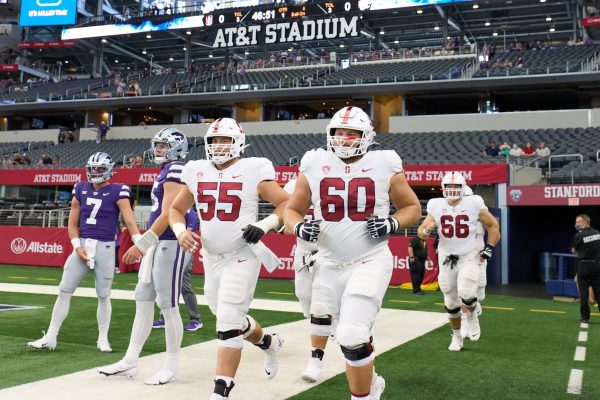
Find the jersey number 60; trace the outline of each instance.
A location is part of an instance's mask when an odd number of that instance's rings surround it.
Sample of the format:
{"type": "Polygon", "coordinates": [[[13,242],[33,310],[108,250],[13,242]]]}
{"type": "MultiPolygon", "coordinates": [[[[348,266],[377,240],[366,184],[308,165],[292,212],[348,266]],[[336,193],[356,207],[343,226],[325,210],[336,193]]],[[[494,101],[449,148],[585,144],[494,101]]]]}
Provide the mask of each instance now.
{"type": "Polygon", "coordinates": [[[345,181],[340,178],[325,178],[320,183],[320,202],[321,212],[323,220],[335,222],[341,221],[347,213],[348,218],[354,221],[364,221],[368,216],[373,214],[375,206],[375,184],[371,178],[355,178],[349,181],[347,187],[345,181]],[[345,191],[340,194],[332,194],[331,191],[345,191]]]}

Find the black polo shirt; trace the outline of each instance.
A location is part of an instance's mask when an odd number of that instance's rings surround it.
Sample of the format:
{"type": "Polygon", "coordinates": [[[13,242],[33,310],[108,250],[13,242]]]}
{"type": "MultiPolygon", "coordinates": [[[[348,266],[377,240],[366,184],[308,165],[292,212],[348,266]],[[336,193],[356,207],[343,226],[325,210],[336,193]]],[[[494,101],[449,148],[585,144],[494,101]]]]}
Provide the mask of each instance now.
{"type": "Polygon", "coordinates": [[[575,234],[572,246],[577,251],[577,258],[579,261],[584,260],[600,261],[600,233],[598,230],[588,227],[575,234]]]}
{"type": "Polygon", "coordinates": [[[426,260],[428,257],[426,244],[426,240],[424,246],[423,243],[424,241],[417,237],[413,237],[410,241],[410,247],[412,247],[415,258],[421,260],[426,260]]]}

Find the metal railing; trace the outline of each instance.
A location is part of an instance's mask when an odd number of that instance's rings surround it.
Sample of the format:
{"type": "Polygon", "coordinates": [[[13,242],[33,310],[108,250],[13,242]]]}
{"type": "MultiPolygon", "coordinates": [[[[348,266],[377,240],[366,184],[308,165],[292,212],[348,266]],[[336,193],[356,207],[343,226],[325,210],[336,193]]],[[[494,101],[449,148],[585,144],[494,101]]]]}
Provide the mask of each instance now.
{"type": "Polygon", "coordinates": [[[0,225],[28,226],[51,227],[66,227],[68,223],[69,208],[61,208],[63,209],[45,210],[28,209],[22,210],[13,209],[9,210],[0,210],[0,225]]]}
{"type": "Polygon", "coordinates": [[[568,158],[579,158],[580,160],[580,164],[583,164],[583,155],[579,153],[575,153],[573,154],[562,154],[552,155],[548,157],[548,177],[550,177],[552,173],[552,159],[559,158],[559,157],[568,158]]]}
{"type": "Polygon", "coordinates": [[[597,149],[596,156],[596,162],[600,162],[600,148],[598,151],[597,149]]]}

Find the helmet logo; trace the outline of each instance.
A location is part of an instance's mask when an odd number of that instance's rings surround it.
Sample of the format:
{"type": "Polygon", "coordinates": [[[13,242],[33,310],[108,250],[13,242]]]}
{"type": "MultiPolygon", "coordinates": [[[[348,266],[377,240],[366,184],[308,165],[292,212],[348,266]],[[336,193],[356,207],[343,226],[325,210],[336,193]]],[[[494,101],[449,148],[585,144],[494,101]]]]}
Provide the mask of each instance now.
{"type": "Polygon", "coordinates": [[[351,107],[347,107],[343,117],[342,118],[342,124],[348,124],[348,120],[350,116],[351,110],[352,112],[352,107],[350,106],[351,107]]]}

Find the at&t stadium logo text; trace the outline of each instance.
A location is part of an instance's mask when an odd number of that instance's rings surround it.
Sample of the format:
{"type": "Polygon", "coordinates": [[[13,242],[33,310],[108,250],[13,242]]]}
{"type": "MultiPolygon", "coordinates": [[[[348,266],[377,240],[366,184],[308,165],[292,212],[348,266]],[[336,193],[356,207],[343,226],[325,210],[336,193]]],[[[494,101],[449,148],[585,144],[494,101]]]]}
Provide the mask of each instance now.
{"type": "Polygon", "coordinates": [[[53,254],[63,254],[63,246],[56,243],[39,242],[35,241],[29,243],[29,246],[26,240],[22,238],[14,238],[10,245],[12,253],[19,255],[24,253],[53,254]]]}

